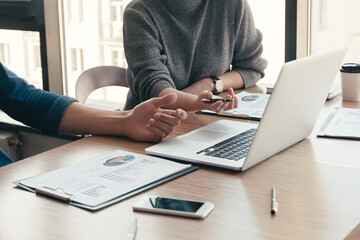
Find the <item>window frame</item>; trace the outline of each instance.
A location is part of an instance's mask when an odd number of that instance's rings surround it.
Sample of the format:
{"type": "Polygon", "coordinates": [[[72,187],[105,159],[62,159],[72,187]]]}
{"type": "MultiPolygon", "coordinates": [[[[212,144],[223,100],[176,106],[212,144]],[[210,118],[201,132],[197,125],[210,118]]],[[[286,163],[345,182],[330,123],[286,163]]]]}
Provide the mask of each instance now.
{"type": "Polygon", "coordinates": [[[300,58],[304,57],[309,55],[309,44],[310,8],[310,0],[286,0],[285,19],[286,17],[285,24],[286,22],[285,31],[285,62],[291,61],[300,58]]]}

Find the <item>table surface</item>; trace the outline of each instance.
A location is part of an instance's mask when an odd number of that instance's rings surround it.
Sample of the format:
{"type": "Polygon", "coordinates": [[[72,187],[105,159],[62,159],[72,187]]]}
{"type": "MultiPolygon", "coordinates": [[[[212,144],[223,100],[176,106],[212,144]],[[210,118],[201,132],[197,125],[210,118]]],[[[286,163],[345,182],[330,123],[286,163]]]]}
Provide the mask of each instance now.
{"type": "MultiPolygon", "coordinates": [[[[144,149],[153,144],[136,142],[120,137],[94,136],[84,138],[18,162],[0,169],[0,239],[125,239],[133,218],[138,218],[138,230],[136,239],[246,239],[345,239],[358,239],[360,228],[352,232],[360,221],[360,141],[324,138],[316,138],[316,134],[334,106],[360,108],[360,102],[343,102],[340,96],[325,104],[312,134],[306,139],[244,172],[239,172],[200,165],[199,170],[159,186],[98,211],[92,212],[22,190],[14,186],[13,181],[40,174],[118,149],[140,153],[144,153],[144,149]],[[215,207],[207,218],[200,220],[132,211],[132,204],[145,194],[150,194],[178,198],[209,201],[214,203],[215,207]],[[270,214],[270,191],[272,186],[276,186],[279,209],[275,216],[270,214]]],[[[220,119],[219,117],[191,113],[187,120],[167,138],[171,138],[220,119]]]]}

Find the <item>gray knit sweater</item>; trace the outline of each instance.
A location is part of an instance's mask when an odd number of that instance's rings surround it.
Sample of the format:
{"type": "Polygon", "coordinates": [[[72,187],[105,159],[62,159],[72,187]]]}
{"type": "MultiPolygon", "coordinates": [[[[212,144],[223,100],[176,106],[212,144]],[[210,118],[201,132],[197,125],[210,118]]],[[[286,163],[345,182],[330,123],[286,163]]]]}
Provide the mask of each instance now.
{"type": "Polygon", "coordinates": [[[246,88],[255,84],[264,74],[264,70],[267,65],[267,61],[261,57],[263,49],[262,44],[262,34],[255,27],[250,8],[246,0],[133,0],[127,7],[124,14],[124,25],[123,29],[125,53],[129,68],[128,79],[130,90],[127,98],[126,109],[131,109],[141,102],[153,97],[157,97],[164,88],[174,88],[181,90],[189,86],[200,79],[209,76],[217,76],[223,74],[231,69],[240,73],[244,80],[246,88]]]}

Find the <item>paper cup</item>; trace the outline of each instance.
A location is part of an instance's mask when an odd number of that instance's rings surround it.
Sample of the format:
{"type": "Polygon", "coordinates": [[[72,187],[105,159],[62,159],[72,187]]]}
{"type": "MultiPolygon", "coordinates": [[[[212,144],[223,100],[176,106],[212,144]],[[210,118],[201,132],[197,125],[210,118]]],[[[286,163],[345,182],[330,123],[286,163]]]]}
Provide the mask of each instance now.
{"type": "Polygon", "coordinates": [[[360,101],[360,64],[352,63],[344,63],[340,69],[341,73],[341,80],[342,94],[343,100],[348,101],[360,101]]]}

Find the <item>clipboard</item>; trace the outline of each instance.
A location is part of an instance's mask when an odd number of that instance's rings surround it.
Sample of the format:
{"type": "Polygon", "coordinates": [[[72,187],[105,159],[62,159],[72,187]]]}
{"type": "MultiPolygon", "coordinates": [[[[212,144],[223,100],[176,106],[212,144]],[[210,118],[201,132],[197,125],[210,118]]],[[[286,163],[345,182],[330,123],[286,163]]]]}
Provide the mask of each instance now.
{"type": "MultiPolygon", "coordinates": [[[[360,140],[360,135],[351,135],[340,131],[336,133],[331,133],[327,132],[327,131],[329,127],[333,122],[334,117],[336,116],[340,108],[343,111],[348,111],[346,110],[353,111],[351,110],[359,111],[359,117],[360,115],[360,110],[358,109],[352,109],[342,108],[336,107],[338,108],[334,108],[332,112],[330,113],[328,117],[323,124],[317,136],[319,137],[330,138],[347,139],[356,140],[360,140]]],[[[339,122],[341,120],[341,116],[340,118],[339,122]]],[[[360,125],[357,126],[360,127],[360,125]]]]}
{"type": "MultiPolygon", "coordinates": [[[[145,184],[141,184],[141,185],[123,193],[110,198],[97,204],[87,204],[76,200],[73,194],[65,189],[61,186],[57,187],[53,187],[45,185],[38,185],[35,187],[31,184],[26,183],[34,178],[40,178],[46,174],[55,174],[55,171],[63,171],[64,168],[72,170],[72,165],[62,168],[43,174],[32,177],[19,180],[12,182],[19,187],[29,191],[38,195],[44,196],[68,203],[70,205],[93,211],[98,210],[116,203],[121,201],[132,196],[169,181],[194,171],[199,168],[188,164],[182,164],[163,159],[145,155],[132,153],[126,151],[118,150],[105,155],[103,158],[99,157],[100,161],[107,159],[113,155],[123,155],[125,154],[138,157],[144,157],[144,159],[158,160],[164,167],[168,164],[176,167],[171,169],[182,169],[180,170],[175,170],[172,173],[168,174],[164,171],[165,176],[155,180],[150,180],[145,184]]],[[[90,160],[94,160],[96,158],[92,158],[78,163],[79,164],[87,164],[87,160],[91,164],[90,160]]],[[[146,167],[141,169],[146,172],[146,167]]],[[[89,183],[94,180],[89,179],[89,183]]],[[[130,168],[131,164],[127,167],[130,168]]],[[[121,166],[117,168],[121,169],[121,166]]]]}

